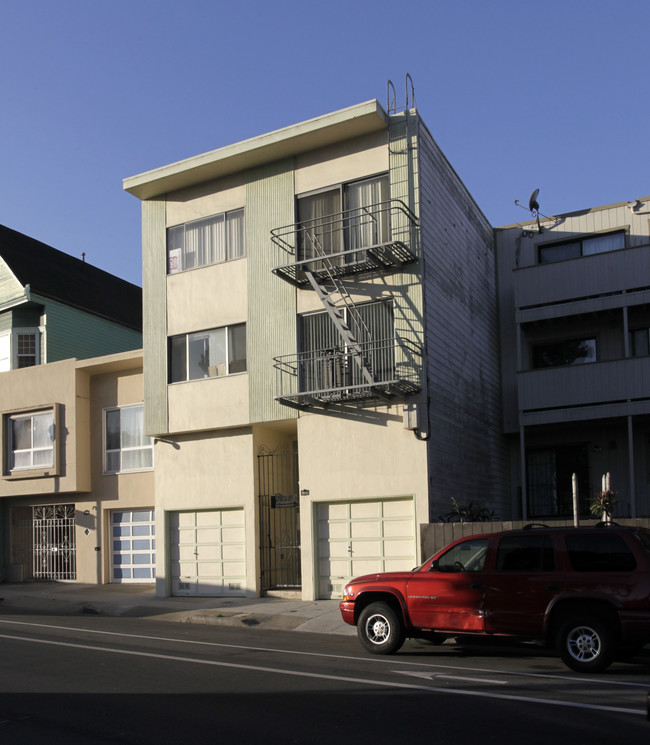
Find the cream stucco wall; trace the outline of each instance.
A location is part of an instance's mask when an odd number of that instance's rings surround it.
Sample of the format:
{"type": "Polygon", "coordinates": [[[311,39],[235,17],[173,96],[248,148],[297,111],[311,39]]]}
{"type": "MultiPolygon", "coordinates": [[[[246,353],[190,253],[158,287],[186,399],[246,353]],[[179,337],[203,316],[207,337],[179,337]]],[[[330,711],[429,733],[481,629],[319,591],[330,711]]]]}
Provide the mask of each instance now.
{"type": "Polygon", "coordinates": [[[301,521],[301,545],[303,557],[311,557],[311,561],[302,561],[302,587],[303,599],[317,598],[317,543],[315,533],[315,508],[318,503],[339,501],[376,500],[384,498],[407,497],[414,499],[416,530],[416,550],[419,557],[419,537],[418,524],[429,522],[426,442],[416,439],[411,431],[404,429],[401,405],[373,410],[359,409],[349,416],[324,413],[303,415],[298,420],[298,435],[300,459],[301,521]]]}
{"type": "Polygon", "coordinates": [[[389,171],[389,165],[386,132],[377,133],[351,140],[301,155],[296,158],[295,175],[295,184],[296,194],[302,194],[389,171]]]}
{"type": "Polygon", "coordinates": [[[245,372],[233,375],[195,380],[168,385],[169,419],[169,430],[173,433],[199,431],[245,425],[249,423],[249,399],[248,376],[245,372]]]}
{"type": "Polygon", "coordinates": [[[208,432],[175,437],[155,444],[156,531],[158,538],[157,565],[157,594],[170,595],[170,576],[169,513],[175,511],[193,511],[238,508],[244,508],[246,539],[246,595],[256,595],[258,567],[257,562],[256,519],[254,479],[255,463],[252,433],[249,429],[208,432]]]}
{"type": "Polygon", "coordinates": [[[245,322],[247,314],[247,259],[239,259],[172,275],[167,278],[167,331],[170,336],[245,322]]]}
{"type": "MultiPolygon", "coordinates": [[[[52,477],[24,474],[25,478],[14,479],[3,477],[0,481],[0,497],[7,499],[10,510],[20,510],[21,519],[28,519],[33,506],[71,504],[75,506],[75,528],[77,581],[81,583],[100,583],[110,581],[111,537],[108,530],[108,516],[112,509],[154,508],[153,471],[103,475],[103,408],[143,403],[142,354],[136,351],[80,361],[74,359],[3,373],[3,385],[0,389],[0,408],[6,413],[37,408],[48,403],[58,403],[60,410],[61,463],[59,476],[52,477]]],[[[11,563],[12,543],[19,536],[10,533],[6,561],[11,563]]]]}

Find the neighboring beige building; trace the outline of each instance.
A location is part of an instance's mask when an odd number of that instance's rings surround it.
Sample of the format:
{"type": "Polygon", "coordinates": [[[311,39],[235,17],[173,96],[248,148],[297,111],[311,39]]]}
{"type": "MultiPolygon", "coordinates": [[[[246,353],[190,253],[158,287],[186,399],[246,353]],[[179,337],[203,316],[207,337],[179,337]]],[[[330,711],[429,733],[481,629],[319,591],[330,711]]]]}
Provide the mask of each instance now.
{"type": "Polygon", "coordinates": [[[505,432],[511,446],[513,516],[528,519],[573,516],[572,475],[576,473],[580,514],[589,516],[589,499],[603,487],[603,475],[609,474],[611,488],[619,495],[613,518],[638,518],[650,516],[650,196],[636,200],[582,210],[495,229],[501,321],[502,370],[505,432]]]}
{"type": "Polygon", "coordinates": [[[501,438],[495,271],[492,229],[437,146],[415,109],[387,112],[374,100],[124,180],[126,190],[143,200],[144,391],[146,432],[156,438],[157,590],[160,595],[254,595],[273,590],[298,590],[304,599],[338,597],[348,577],[374,571],[409,568],[420,562],[419,526],[450,510],[452,498],[507,510],[507,461],[501,438]]]}
{"type": "Polygon", "coordinates": [[[0,435],[3,457],[0,491],[5,518],[5,579],[12,581],[39,579],[99,583],[132,581],[153,582],[155,578],[155,552],[153,476],[153,442],[143,433],[143,383],[141,350],[82,360],[70,359],[2,373],[0,391],[1,424],[0,435]]]}

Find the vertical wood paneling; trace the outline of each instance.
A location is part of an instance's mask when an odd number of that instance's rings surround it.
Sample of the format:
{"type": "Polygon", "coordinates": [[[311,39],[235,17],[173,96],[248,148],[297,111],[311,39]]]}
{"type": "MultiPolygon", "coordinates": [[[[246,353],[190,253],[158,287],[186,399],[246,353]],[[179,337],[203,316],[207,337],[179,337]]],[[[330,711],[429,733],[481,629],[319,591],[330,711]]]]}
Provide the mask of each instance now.
{"type": "Polygon", "coordinates": [[[449,511],[452,496],[465,504],[469,502],[486,505],[500,514],[510,514],[507,455],[501,432],[501,413],[495,260],[491,227],[424,125],[420,120],[418,136],[421,248],[424,260],[425,310],[430,409],[432,438],[429,449],[432,518],[449,511]]]}
{"type": "Polygon", "coordinates": [[[145,432],[151,435],[168,432],[166,321],[166,255],[165,200],[142,201],[143,300],[143,332],[145,432]]]}
{"type": "Polygon", "coordinates": [[[248,317],[247,334],[250,416],[251,422],[269,421],[296,417],[295,412],[275,402],[276,382],[273,357],[296,352],[296,292],[293,287],[274,275],[271,270],[278,262],[277,250],[270,238],[271,229],[294,223],[294,179],[293,160],[285,160],[254,170],[248,173],[246,192],[246,235],[248,270],[248,317]]]}

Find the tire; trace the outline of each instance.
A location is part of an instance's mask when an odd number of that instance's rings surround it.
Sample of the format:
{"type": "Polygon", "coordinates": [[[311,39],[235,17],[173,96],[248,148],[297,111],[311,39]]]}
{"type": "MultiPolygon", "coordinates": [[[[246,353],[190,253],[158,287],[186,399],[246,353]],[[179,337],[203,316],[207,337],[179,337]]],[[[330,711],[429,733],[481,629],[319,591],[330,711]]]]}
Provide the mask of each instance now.
{"type": "Polygon", "coordinates": [[[595,673],[603,671],[612,663],[616,650],[615,637],[611,626],[605,621],[597,617],[588,617],[574,616],[563,623],[557,637],[558,652],[565,665],[576,672],[589,673],[595,673]]]}
{"type": "Polygon", "coordinates": [[[374,654],[381,654],[386,655],[396,653],[404,642],[404,634],[402,622],[397,613],[387,603],[377,602],[369,605],[361,612],[357,624],[357,633],[360,641],[364,648],[374,654]]]}

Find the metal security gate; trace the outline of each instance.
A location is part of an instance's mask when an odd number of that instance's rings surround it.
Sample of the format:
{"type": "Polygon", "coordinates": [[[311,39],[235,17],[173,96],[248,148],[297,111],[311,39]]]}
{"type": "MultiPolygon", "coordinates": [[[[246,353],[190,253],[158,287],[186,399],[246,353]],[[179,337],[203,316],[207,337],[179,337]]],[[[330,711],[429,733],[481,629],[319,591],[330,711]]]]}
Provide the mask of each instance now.
{"type": "Polygon", "coordinates": [[[301,585],[299,493],[298,482],[298,456],[295,450],[287,451],[261,452],[258,456],[260,543],[261,590],[280,589],[298,589],[301,585]]]}
{"type": "Polygon", "coordinates": [[[33,506],[32,521],[33,561],[33,575],[35,579],[62,580],[76,580],[75,505],[33,506]]]}

